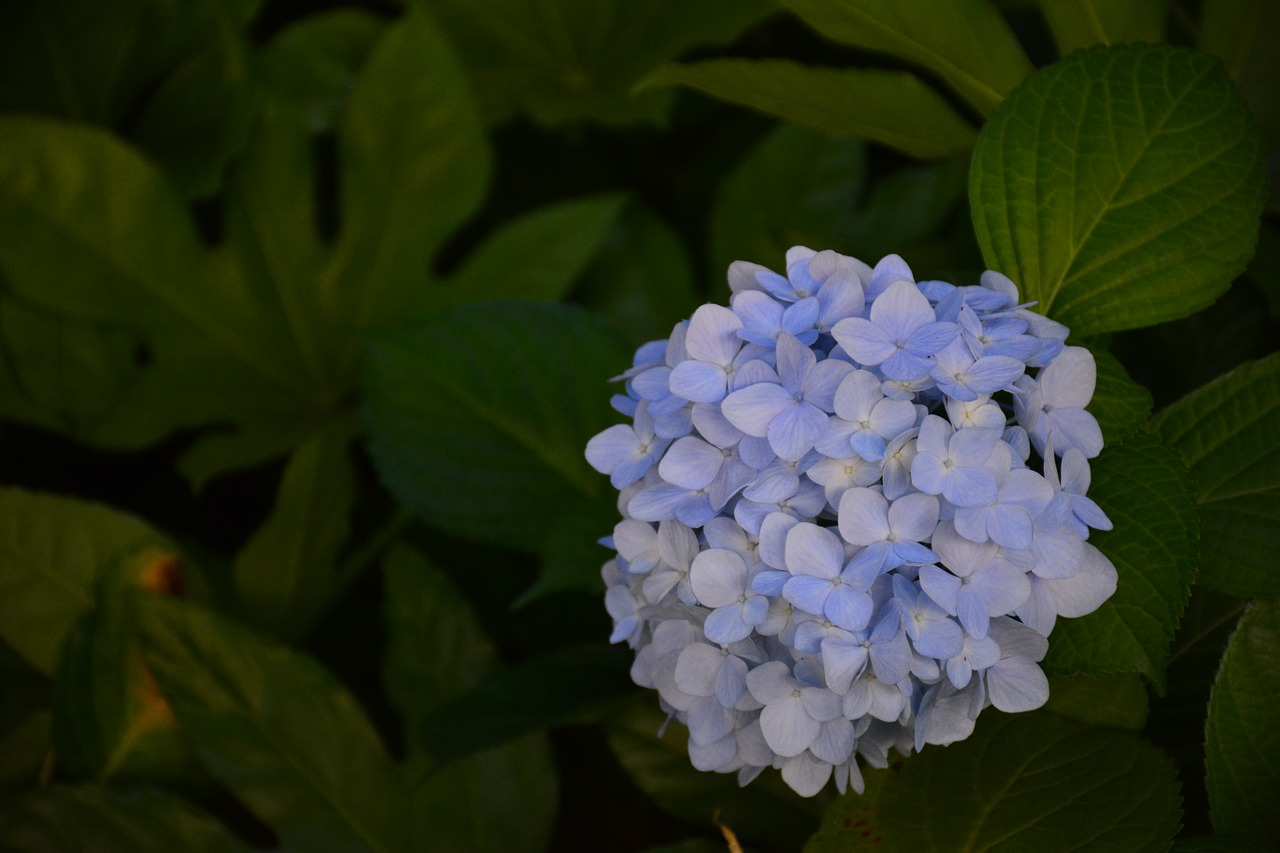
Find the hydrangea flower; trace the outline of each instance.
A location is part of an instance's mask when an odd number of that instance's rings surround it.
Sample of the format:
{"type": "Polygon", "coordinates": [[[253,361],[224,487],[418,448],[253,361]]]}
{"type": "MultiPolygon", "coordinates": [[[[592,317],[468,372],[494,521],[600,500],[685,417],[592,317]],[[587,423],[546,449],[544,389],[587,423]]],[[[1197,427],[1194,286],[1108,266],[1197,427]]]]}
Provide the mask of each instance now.
{"type": "Polygon", "coordinates": [[[689,758],[697,769],[736,774],[741,785],[773,766],[797,793],[811,797],[833,780],[838,790],[863,788],[860,764],[884,768],[891,748],[905,753],[966,738],[987,706],[1011,713],[1038,708],[1048,699],[1048,682],[1040,667],[1055,620],[1090,614],[1115,591],[1116,568],[1087,540],[1091,529],[1111,529],[1105,513],[1088,497],[1089,461],[1102,450],[1102,432],[1087,409],[1097,376],[1089,350],[1066,345],[1067,328],[1027,309],[1009,278],[988,270],[976,286],[917,281],[903,258],[891,254],[873,267],[835,252],[795,247],[787,253],[785,275],[742,260],[729,267],[730,306],[703,305],[665,340],[641,346],[613,406],[631,420],[597,434],[586,447],[586,459],[618,488],[621,518],[607,542],[618,553],[602,568],[614,641],[634,648],[633,680],[658,692],[662,709],[689,729],[689,758]]]}

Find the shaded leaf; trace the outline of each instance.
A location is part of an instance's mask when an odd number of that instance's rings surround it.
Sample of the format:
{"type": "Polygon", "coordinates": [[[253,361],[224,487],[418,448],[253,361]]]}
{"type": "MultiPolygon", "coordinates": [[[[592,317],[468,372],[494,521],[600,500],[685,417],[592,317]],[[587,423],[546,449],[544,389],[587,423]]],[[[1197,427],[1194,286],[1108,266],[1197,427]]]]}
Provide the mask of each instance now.
{"type": "Polygon", "coordinates": [[[1148,703],[1147,688],[1139,676],[1126,674],[1094,677],[1082,676],[1055,676],[1050,679],[1049,699],[1045,706],[1046,710],[1087,724],[1136,731],[1144,728],[1148,715],[1148,703]]]}
{"type": "Polygon", "coordinates": [[[651,0],[642,7],[620,0],[553,0],[535,5],[521,0],[495,0],[480,5],[463,0],[416,0],[432,11],[461,53],[485,114],[490,122],[501,122],[521,111],[544,125],[586,120],[618,124],[640,121],[662,122],[671,100],[659,93],[632,94],[632,86],[647,70],[696,46],[726,42],[774,9],[766,0],[706,0],[695,5],[674,0],[651,0]]]}
{"type": "Polygon", "coordinates": [[[1197,517],[1190,480],[1176,452],[1152,435],[1140,431],[1118,446],[1110,446],[1094,461],[1090,494],[1114,523],[1113,531],[1093,531],[1089,539],[1112,561],[1118,573],[1117,592],[1095,612],[1077,619],[1060,619],[1051,636],[1045,668],[1054,673],[1097,675],[1140,671],[1162,693],[1165,685],[1165,667],[1172,639],[1187,601],[1196,571],[1197,517]]]}
{"type": "Polygon", "coordinates": [[[915,63],[930,70],[984,114],[989,114],[1022,79],[1033,70],[1009,27],[988,0],[965,0],[943,4],[916,0],[783,0],[783,4],[822,34],[834,40],[915,63]]]}
{"type": "Polygon", "coordinates": [[[1050,28],[1060,56],[1065,57],[1076,50],[1097,44],[1110,45],[1131,42],[1164,42],[1165,17],[1170,0],[1036,0],[1050,28]]]}
{"type": "Polygon", "coordinates": [[[612,194],[555,204],[536,210],[505,225],[490,235],[445,283],[440,299],[443,304],[500,299],[556,300],[565,297],[590,262],[613,225],[625,200],[624,196],[612,194]]]}
{"type": "Polygon", "coordinates": [[[1261,843],[1273,843],[1280,832],[1280,817],[1274,808],[1273,792],[1280,789],[1280,712],[1274,700],[1280,688],[1280,611],[1275,602],[1255,601],[1249,605],[1230,641],[1211,695],[1205,735],[1206,775],[1214,831],[1261,843]]]}
{"type": "Polygon", "coordinates": [[[370,437],[370,450],[385,485],[406,505],[434,525],[462,535],[514,549],[537,550],[554,521],[576,496],[602,497],[604,483],[584,461],[586,440],[609,423],[605,379],[628,365],[623,350],[597,319],[563,303],[474,303],[436,315],[416,326],[373,339],[365,379],[365,419],[370,437]]]}
{"type": "Polygon", "coordinates": [[[1280,594],[1280,569],[1276,566],[1280,550],[1280,395],[1280,355],[1272,355],[1261,360],[1247,363],[1193,392],[1157,414],[1151,425],[1164,439],[1180,451],[1194,479],[1202,521],[1202,583],[1222,591],[1245,596],[1275,597],[1280,594]]]}
{"type": "Polygon", "coordinates": [[[1093,353],[1097,367],[1097,380],[1094,395],[1087,408],[1097,420],[1107,445],[1121,443],[1132,434],[1145,426],[1151,414],[1153,399],[1149,390],[1131,379],[1124,366],[1111,353],[1095,348],[1093,353]]]}
{"type": "Polygon", "coordinates": [[[1189,315],[1222,295],[1253,253],[1263,195],[1263,163],[1258,132],[1235,86],[1210,57],[1165,46],[1129,45],[1085,50],[1036,74],[989,119],[975,150],[970,180],[970,202],[975,230],[987,264],[1011,277],[1039,310],[1083,335],[1144,326],[1189,315]]]}
{"type": "Polygon", "coordinates": [[[89,849],[99,853],[133,853],[145,850],[180,850],[195,853],[232,853],[251,849],[211,817],[171,794],[149,789],[125,790],[94,786],[72,787],[59,785],[32,790],[0,806],[0,834],[8,850],[35,853],[80,853],[89,849]]]}
{"type": "Polygon", "coordinates": [[[1092,728],[1046,713],[1006,715],[987,712],[970,738],[943,749],[929,748],[903,762],[900,772],[881,771],[868,778],[868,797],[848,794],[828,808],[820,831],[805,848],[805,852],[876,850],[885,853],[963,850],[1110,851],[1166,851],[1179,827],[1180,809],[1177,778],[1170,760],[1142,739],[1121,731],[1092,728]],[[946,801],[946,808],[922,808],[922,803],[946,801]]]}
{"type": "Polygon", "coordinates": [[[832,135],[866,139],[893,147],[919,158],[941,157],[968,150],[975,142],[974,130],[937,93],[909,72],[856,69],[829,69],[803,66],[789,60],[712,59],[690,64],[659,66],[638,84],[642,88],[681,85],[832,135]]]}
{"type": "Polygon", "coordinates": [[[0,630],[0,636],[34,667],[48,675],[54,674],[63,641],[77,620],[96,605],[95,583],[105,570],[124,557],[166,542],[159,533],[135,518],[89,502],[26,492],[18,489],[0,489],[0,630]]]}
{"type": "Polygon", "coordinates": [[[1280,137],[1280,101],[1274,97],[1274,82],[1280,72],[1280,54],[1271,48],[1280,34],[1280,7],[1266,0],[1206,0],[1202,7],[1198,48],[1223,60],[1226,70],[1238,83],[1245,99],[1270,142],[1274,144],[1280,137]]]}
{"type": "Polygon", "coordinates": [[[377,735],[352,697],[314,661],[196,607],[155,599],[138,599],[135,604],[145,656],[184,733],[190,738],[205,769],[278,834],[286,844],[309,850],[404,850],[405,791],[400,774],[385,753],[377,735]]]}

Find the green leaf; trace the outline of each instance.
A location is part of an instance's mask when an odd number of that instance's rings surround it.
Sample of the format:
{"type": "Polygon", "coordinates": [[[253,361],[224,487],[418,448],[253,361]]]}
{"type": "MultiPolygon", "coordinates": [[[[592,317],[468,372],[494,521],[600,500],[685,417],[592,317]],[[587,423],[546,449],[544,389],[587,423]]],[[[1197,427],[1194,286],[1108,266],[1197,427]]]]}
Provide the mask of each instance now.
{"type": "Polygon", "coordinates": [[[1051,637],[1045,668],[1055,673],[1096,675],[1139,671],[1162,693],[1165,685],[1165,667],[1172,639],[1187,601],[1196,570],[1197,518],[1190,481],[1177,453],[1154,436],[1139,431],[1121,445],[1109,447],[1094,461],[1090,494],[1113,522],[1113,531],[1094,531],[1089,538],[1118,569],[1117,592],[1095,612],[1079,619],[1059,619],[1051,637]]]}
{"type": "Polygon", "coordinates": [[[547,848],[555,825],[558,797],[552,752],[544,734],[523,737],[444,766],[417,786],[414,795],[416,837],[411,850],[463,850],[478,853],[536,853],[547,848]]]}
{"type": "Polygon", "coordinates": [[[816,802],[797,797],[773,770],[768,770],[746,787],[739,787],[733,774],[717,774],[696,770],[690,762],[687,747],[687,730],[680,724],[665,725],[666,715],[659,709],[655,695],[637,696],[622,712],[611,715],[606,728],[610,747],[635,784],[660,808],[688,822],[714,832],[714,820],[730,827],[742,842],[780,850],[796,850],[815,829],[820,811],[816,802]]]}
{"type": "Polygon", "coordinates": [[[144,523],[129,516],[90,502],[31,493],[9,488],[0,490],[0,617],[0,636],[29,663],[48,676],[54,674],[65,637],[80,617],[96,606],[95,584],[100,576],[120,559],[153,546],[166,544],[163,537],[144,523]]]}
{"type": "Polygon", "coordinates": [[[987,264],[1017,281],[1025,298],[1039,301],[1037,309],[1083,335],[1140,327],[1187,316],[1220,296],[1245,266],[1253,251],[1264,192],[1264,169],[1259,135],[1239,92],[1215,61],[1201,54],[1166,46],[1129,45],[1082,51],[1036,74],[990,118],[975,149],[970,180],[970,203],[975,230],[987,264]]]}
{"type": "Polygon", "coordinates": [[[584,449],[589,438],[610,423],[605,380],[628,365],[624,352],[598,320],[564,303],[474,303],[436,315],[421,324],[372,339],[365,381],[365,419],[370,437],[370,450],[383,482],[402,502],[432,524],[458,534],[520,550],[537,550],[558,515],[578,496],[604,498],[604,482],[585,462],[584,449]]]}
{"type": "Polygon", "coordinates": [[[496,124],[521,111],[545,125],[587,120],[617,124],[664,121],[670,99],[652,92],[633,95],[632,86],[648,70],[695,47],[727,42],[775,8],[766,0],[705,0],[694,5],[676,0],[648,0],[641,9],[625,0],[549,0],[535,5],[523,0],[494,0],[479,5],[465,0],[416,0],[433,12],[462,56],[487,119],[496,124]]]}
{"type": "Polygon", "coordinates": [[[967,164],[958,159],[934,164],[912,166],[890,173],[878,173],[865,198],[862,187],[867,180],[864,145],[854,140],[836,139],[799,127],[784,124],[764,137],[742,159],[722,183],[714,199],[711,224],[712,280],[722,281],[729,263],[743,259],[769,266],[780,266],[788,248],[797,245],[831,249],[864,258],[871,264],[887,253],[899,253],[911,258],[911,245],[934,234],[953,213],[964,191],[967,164]]]}
{"type": "Polygon", "coordinates": [[[337,568],[338,558],[349,534],[351,513],[355,499],[354,471],[347,451],[345,434],[322,430],[304,441],[292,454],[283,474],[272,512],[235,557],[233,569],[236,594],[241,614],[250,625],[288,639],[301,636],[342,590],[337,568]]]}
{"type": "Polygon", "coordinates": [[[682,85],[831,135],[866,139],[893,147],[919,158],[941,157],[968,150],[976,141],[972,127],[935,91],[908,72],[859,69],[834,69],[807,67],[789,60],[712,59],[690,64],[660,66],[645,77],[638,88],[682,85]]]}
{"type": "Polygon", "coordinates": [[[1038,5],[1050,27],[1060,56],[1065,57],[1076,50],[1097,44],[1110,45],[1131,42],[1159,43],[1165,41],[1165,19],[1170,0],[1069,0],[1038,0],[1038,5]]]}
{"type": "Polygon", "coordinates": [[[446,291],[440,294],[443,304],[498,299],[558,300],[567,294],[598,250],[612,227],[625,200],[623,195],[611,194],[547,206],[510,222],[490,235],[444,284],[446,291]]]}
{"type": "Polygon", "coordinates": [[[1273,144],[1280,138],[1280,100],[1275,97],[1274,82],[1280,72],[1280,55],[1270,47],[1280,35],[1280,7],[1268,0],[1206,0],[1202,6],[1198,49],[1222,59],[1229,74],[1238,82],[1245,100],[1253,112],[1269,141],[1273,144]]]}
{"type": "Polygon", "coordinates": [[[329,316],[361,329],[399,322],[422,312],[422,290],[431,273],[430,262],[439,246],[479,204],[489,175],[489,149],[462,74],[450,48],[431,19],[424,12],[412,11],[391,27],[371,55],[352,92],[340,126],[340,235],[320,289],[329,316]]]}
{"type": "Polygon", "coordinates": [[[1097,380],[1094,395],[1087,408],[1099,422],[1106,444],[1120,444],[1132,434],[1145,426],[1150,416],[1153,404],[1151,392],[1130,378],[1125,368],[1115,356],[1103,350],[1094,349],[1093,353],[1097,367],[1097,380]]]}
{"type": "Polygon", "coordinates": [[[1274,807],[1274,792],[1280,789],[1280,711],[1275,702],[1280,686],[1280,611],[1275,602],[1255,601],[1249,605],[1230,641],[1211,694],[1205,737],[1207,780],[1214,831],[1263,843],[1273,843],[1280,832],[1280,817],[1274,807]]]}
{"type": "Polygon", "coordinates": [[[1280,572],[1276,569],[1280,550],[1280,392],[1280,355],[1273,355],[1235,369],[1157,413],[1151,427],[1182,453],[1195,482],[1203,529],[1201,582],[1216,589],[1244,596],[1274,597],[1280,595],[1280,572]]]}
{"type": "Polygon", "coordinates": [[[196,607],[155,599],[137,599],[138,625],[146,660],[181,726],[207,771],[277,833],[284,844],[310,850],[362,850],[395,851],[405,849],[406,792],[398,769],[390,762],[374,730],[352,697],[314,661],[196,607]]]}
{"type": "Polygon", "coordinates": [[[99,853],[135,853],[146,850],[179,850],[194,853],[235,853],[252,849],[214,819],[172,794],[150,789],[123,790],[96,786],[74,787],[58,785],[28,791],[0,806],[0,838],[4,838],[6,850],[36,853],[78,853],[89,850],[99,853]]]}
{"type": "Polygon", "coordinates": [[[700,303],[689,258],[679,235],[665,222],[647,208],[633,201],[623,209],[612,232],[606,237],[596,256],[583,275],[581,285],[576,291],[577,299],[603,318],[632,346],[670,335],[673,317],[689,316],[700,303]]]}
{"type": "Polygon", "coordinates": [[[67,639],[55,688],[53,731],[60,773],[85,781],[186,782],[199,778],[190,745],[179,736],[172,712],[143,660],[130,610],[115,596],[86,617],[67,639]]]}
{"type": "Polygon", "coordinates": [[[480,682],[496,662],[496,652],[466,599],[440,570],[414,549],[397,544],[384,559],[384,609],[389,641],[383,664],[383,677],[389,697],[405,719],[409,730],[406,740],[411,753],[422,744],[418,724],[426,712],[466,692],[480,682]]]}
{"type": "Polygon", "coordinates": [[[583,498],[565,510],[550,528],[541,548],[538,580],[512,604],[517,609],[547,595],[567,591],[601,594],[604,589],[601,578],[601,567],[611,554],[597,540],[611,532],[619,520],[617,508],[613,502],[583,498]]]}
{"type": "Polygon", "coordinates": [[[1022,79],[1033,71],[1007,24],[988,0],[965,0],[943,4],[923,0],[783,0],[783,4],[820,33],[834,40],[915,63],[929,69],[985,115],[990,114],[1022,79]]]}
{"type": "Polygon", "coordinates": [[[1166,851],[1179,827],[1181,810],[1176,773],[1170,760],[1138,736],[1115,730],[1092,728],[1046,713],[1006,715],[987,712],[970,738],[943,749],[929,748],[903,762],[901,770],[868,774],[868,796],[846,795],[828,808],[821,829],[805,848],[805,853],[870,850],[886,853],[964,850],[1107,851],[1166,851]],[[942,802],[946,806],[930,808],[922,804],[942,802]]]}
{"type": "MultiPolygon", "coordinates": [[[[405,546],[395,546],[383,562],[385,585],[384,609],[389,639],[382,670],[387,692],[405,720],[410,765],[430,760],[424,753],[430,730],[424,729],[425,713],[479,684],[496,661],[496,652],[466,600],[442,573],[417,552],[405,546]]],[[[534,732],[440,767],[412,790],[415,839],[411,849],[502,851],[540,850],[545,847],[554,824],[557,802],[555,772],[546,735],[534,732]]]]}
{"type": "Polygon", "coordinates": [[[33,712],[11,726],[7,726],[0,734],[0,789],[27,787],[32,779],[38,779],[51,756],[52,744],[52,713],[47,710],[33,712]]]}
{"type": "Polygon", "coordinates": [[[1270,840],[1257,842],[1229,836],[1215,836],[1185,839],[1178,839],[1171,849],[1171,853],[1270,853],[1270,840]]]}
{"type": "Polygon", "coordinates": [[[428,755],[440,765],[477,753],[525,734],[598,717],[602,709],[636,690],[629,676],[630,656],[612,647],[580,646],[495,673],[461,696],[430,710],[416,727],[428,755]]]}
{"type": "Polygon", "coordinates": [[[1148,716],[1148,702],[1147,687],[1137,675],[1112,675],[1098,677],[1076,676],[1055,676],[1050,679],[1050,690],[1046,710],[1087,724],[1136,731],[1143,729],[1148,716]]]}

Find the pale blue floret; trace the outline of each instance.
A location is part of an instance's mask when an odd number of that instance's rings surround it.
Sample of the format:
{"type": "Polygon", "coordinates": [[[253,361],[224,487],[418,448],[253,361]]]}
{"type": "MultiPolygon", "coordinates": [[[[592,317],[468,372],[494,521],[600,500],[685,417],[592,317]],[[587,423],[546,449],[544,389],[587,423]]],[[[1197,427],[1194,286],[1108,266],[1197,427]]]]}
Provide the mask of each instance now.
{"type": "Polygon", "coordinates": [[[817,297],[810,297],[785,305],[765,293],[757,291],[741,293],[733,300],[733,311],[743,323],[738,335],[745,341],[771,348],[775,346],[779,335],[785,333],[794,337],[806,346],[810,346],[817,340],[820,305],[817,297]]]}
{"type": "Polygon", "coordinates": [[[785,552],[787,569],[793,575],[782,588],[782,595],[797,607],[813,615],[823,617],[835,625],[848,631],[858,631],[868,627],[874,606],[869,591],[880,567],[872,564],[857,565],[846,561],[844,546],[839,537],[829,530],[810,523],[800,523],[787,533],[785,552]]]}
{"type": "Polygon", "coordinates": [[[906,565],[920,565],[937,561],[937,555],[921,543],[930,540],[938,523],[940,507],[938,499],[931,495],[919,493],[904,495],[891,503],[880,493],[868,488],[854,488],[844,493],[839,506],[838,527],[845,541],[864,548],[855,558],[855,563],[873,565],[878,573],[906,565]]]}
{"type": "Polygon", "coordinates": [[[836,391],[833,401],[834,414],[816,445],[823,454],[836,458],[848,457],[851,451],[866,460],[876,462],[882,460],[888,442],[916,424],[917,414],[915,406],[909,401],[885,397],[879,377],[866,370],[856,370],[843,378],[836,391]]]}
{"type": "Polygon", "coordinates": [[[911,479],[916,488],[927,494],[940,495],[956,507],[981,506],[994,500],[998,490],[996,475],[985,465],[1002,438],[997,430],[976,428],[956,430],[943,418],[931,414],[922,422],[911,467],[911,479]]]}
{"type": "Polygon", "coordinates": [[[833,327],[832,334],[851,358],[862,366],[879,366],[886,378],[909,382],[923,379],[929,375],[933,365],[933,357],[956,337],[959,328],[953,323],[937,322],[934,311],[927,299],[914,284],[906,281],[894,281],[872,304],[869,320],[858,317],[844,319],[833,327]]]}

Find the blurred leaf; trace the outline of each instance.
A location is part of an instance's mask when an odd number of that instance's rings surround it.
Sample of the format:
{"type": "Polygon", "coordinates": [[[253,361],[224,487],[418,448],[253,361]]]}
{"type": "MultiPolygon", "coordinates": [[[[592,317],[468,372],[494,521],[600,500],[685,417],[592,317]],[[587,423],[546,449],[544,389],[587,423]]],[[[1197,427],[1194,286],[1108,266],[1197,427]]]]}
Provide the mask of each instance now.
{"type": "Polygon", "coordinates": [[[1263,196],[1263,164],[1259,137],[1238,91],[1211,58],[1166,46],[1130,45],[1086,50],[1039,72],[989,120],[975,150],[970,182],[970,201],[975,229],[987,264],[1011,277],[1039,310],[1084,335],[1144,326],[1188,315],[1214,301],[1243,269],[1253,251],[1263,196]]]}
{"type": "Polygon", "coordinates": [[[281,344],[283,321],[258,304],[223,256],[212,255],[200,244],[183,204],[166,180],[135,152],[101,131],[46,119],[7,117],[0,120],[0,266],[15,294],[27,303],[76,320],[89,321],[137,335],[146,342],[149,366],[116,409],[122,417],[111,432],[93,436],[108,445],[138,446],[155,440],[173,428],[215,417],[238,419],[310,406],[307,389],[298,387],[299,367],[281,344]]]}
{"type": "Polygon", "coordinates": [[[768,134],[745,155],[722,182],[715,196],[710,225],[710,253],[715,282],[722,284],[728,266],[737,259],[769,266],[781,267],[787,249],[797,245],[853,253],[850,237],[856,228],[858,202],[866,176],[865,146],[857,140],[837,139],[796,125],[782,125],[768,134]]]}
{"type": "Polygon", "coordinates": [[[667,725],[664,735],[658,737],[666,718],[653,694],[636,697],[623,712],[612,714],[606,726],[611,749],[634,783],[662,809],[690,823],[714,831],[713,820],[728,825],[745,845],[759,844],[780,850],[796,850],[815,829],[821,807],[817,802],[797,797],[773,770],[768,770],[744,788],[738,785],[735,774],[715,774],[694,769],[687,753],[687,730],[679,723],[667,725]]]}
{"type": "Polygon", "coordinates": [[[0,592],[0,636],[27,661],[48,676],[55,672],[63,641],[77,620],[95,606],[95,583],[107,568],[122,558],[153,546],[165,547],[165,539],[146,524],[127,515],[93,503],[9,489],[0,489],[0,592]]]}
{"type": "Polygon", "coordinates": [[[473,851],[477,853],[532,853],[546,849],[555,826],[558,796],[556,775],[550,747],[545,735],[537,734],[516,739],[505,744],[446,765],[419,784],[414,791],[416,837],[411,849],[473,851]]]}
{"type": "Polygon", "coordinates": [[[1229,836],[1213,836],[1207,837],[1178,839],[1171,849],[1171,853],[1269,853],[1271,849],[1269,841],[1257,842],[1229,836]]]}
{"type": "Polygon", "coordinates": [[[801,17],[819,33],[834,40],[915,63],[929,69],[985,115],[989,115],[1021,80],[1031,74],[1033,69],[1007,24],[988,0],[965,0],[943,4],[923,0],[783,0],[783,5],[801,17]]]}
{"type": "Polygon", "coordinates": [[[223,166],[241,142],[252,109],[246,24],[255,13],[258,3],[220,0],[123,0],[107,5],[61,0],[17,5],[6,11],[5,27],[0,31],[0,108],[63,117],[111,128],[146,152],[187,195],[211,194],[218,187],[223,166]]]}
{"type": "Polygon", "coordinates": [[[967,155],[933,163],[905,167],[885,176],[878,174],[854,220],[854,231],[849,243],[872,265],[879,258],[891,253],[909,253],[913,259],[912,245],[933,237],[953,218],[966,190],[969,159],[967,155]]]}
{"type": "Polygon", "coordinates": [[[611,194],[545,206],[511,222],[493,232],[443,285],[446,290],[438,295],[443,304],[500,299],[559,300],[566,295],[595,255],[614,224],[625,200],[623,195],[611,194]]]}
{"type": "Polygon", "coordinates": [[[437,248],[479,204],[489,176],[489,149],[462,74],[447,43],[426,13],[412,11],[391,26],[373,51],[354,88],[340,125],[340,234],[321,286],[327,316],[357,329],[402,322],[423,311],[423,290],[430,273],[430,262],[437,248]]]}
{"type": "Polygon", "coordinates": [[[1280,594],[1280,570],[1276,567],[1280,548],[1280,391],[1280,353],[1244,365],[1201,388],[1158,413],[1152,422],[1153,429],[1180,451],[1194,479],[1204,535],[1200,547],[1203,583],[1216,589],[1245,596],[1275,597],[1280,594]]]}
{"type": "Polygon", "coordinates": [[[1280,711],[1275,700],[1280,688],[1280,611],[1275,602],[1255,601],[1249,605],[1230,641],[1210,699],[1205,740],[1207,780],[1214,831],[1263,843],[1273,843],[1280,832],[1280,816],[1274,808],[1274,792],[1280,789],[1280,711]]]}
{"type": "Polygon", "coordinates": [[[1166,851],[1179,827],[1180,809],[1177,778],[1170,760],[1136,735],[1114,730],[1092,728],[1046,713],[1006,715],[987,712],[970,738],[943,749],[929,748],[905,761],[898,774],[879,772],[873,799],[848,793],[828,809],[819,832],[805,848],[805,852],[875,850],[883,853],[947,851],[1031,850],[1048,852],[1077,850],[1166,851]],[[938,801],[945,798],[945,808],[924,808],[921,804],[938,801]]]}
{"type": "Polygon", "coordinates": [[[584,646],[563,651],[532,662],[497,672],[463,695],[429,711],[418,727],[427,753],[437,762],[437,766],[479,752],[527,733],[575,723],[598,715],[601,709],[636,690],[629,677],[629,656],[618,649],[598,646],[584,646]]]}
{"type": "Polygon", "coordinates": [[[354,471],[347,450],[347,436],[335,431],[321,431],[306,439],[292,454],[283,474],[272,512],[235,557],[233,572],[239,609],[248,624],[281,637],[295,639],[303,634],[342,590],[337,568],[338,558],[350,532],[350,517],[355,499],[354,471]]]}
{"type": "Polygon", "coordinates": [[[637,85],[642,90],[656,87],[685,86],[831,135],[864,139],[884,144],[919,158],[941,157],[969,150],[976,139],[973,129],[938,93],[909,72],[860,69],[833,69],[803,66],[790,60],[711,59],[689,64],[659,66],[637,85]]]}
{"type": "Polygon", "coordinates": [[[1065,57],[1076,50],[1097,44],[1110,45],[1132,42],[1160,43],[1165,41],[1165,20],[1170,0],[1036,0],[1052,32],[1060,57],[1065,57]]]}
{"type": "Polygon", "coordinates": [[[409,731],[406,740],[411,753],[421,745],[421,715],[469,690],[481,681],[496,661],[496,652],[465,598],[440,570],[418,552],[403,545],[396,545],[384,559],[384,609],[389,641],[383,664],[383,677],[389,697],[405,720],[409,731]]]}
{"type": "Polygon", "coordinates": [[[1142,672],[1160,693],[1165,689],[1165,670],[1170,644],[1187,601],[1196,570],[1197,517],[1190,480],[1176,452],[1154,436],[1139,431],[1122,444],[1109,447],[1093,462],[1091,496],[1114,523],[1114,531],[1092,531],[1090,539],[1116,566],[1118,581],[1116,593],[1094,613],[1075,619],[1058,619],[1044,667],[1053,673],[1098,675],[1129,672],[1142,672]]]}
{"type": "Polygon", "coordinates": [[[520,608],[546,595],[569,591],[602,594],[604,589],[601,577],[601,567],[611,553],[599,544],[599,539],[609,534],[619,519],[616,503],[604,500],[583,498],[568,507],[553,523],[540,550],[539,579],[517,598],[512,607],[520,608]]]}
{"type": "Polygon", "coordinates": [[[1147,722],[1148,704],[1147,688],[1138,675],[1113,675],[1099,677],[1077,676],[1055,676],[1050,679],[1050,690],[1046,710],[1086,724],[1135,731],[1141,730],[1147,722]]]}
{"type": "Polygon", "coordinates": [[[582,277],[582,285],[575,291],[579,300],[606,320],[632,346],[669,335],[675,318],[690,315],[700,302],[689,257],[679,235],[662,219],[642,205],[632,202],[625,206],[582,277]]]}
{"type": "Polygon", "coordinates": [[[372,339],[365,382],[365,416],[373,459],[385,486],[407,506],[435,526],[471,538],[519,550],[539,549],[553,522],[576,495],[603,496],[603,484],[584,459],[586,441],[609,423],[605,379],[628,364],[624,352],[599,321],[578,309],[559,303],[473,303],[436,315],[423,323],[372,339]]]}
{"type": "MultiPolygon", "coordinates": [[[[411,765],[427,758],[420,753],[431,735],[423,726],[426,712],[466,692],[482,681],[496,660],[496,653],[467,602],[440,571],[407,546],[394,547],[384,562],[386,622],[390,639],[382,670],[388,693],[404,719],[411,765]]],[[[414,788],[415,849],[495,851],[541,850],[547,845],[554,824],[557,802],[554,768],[546,736],[538,733],[524,736],[440,767],[414,788]]]]}
{"type": "Polygon", "coordinates": [[[1280,142],[1280,100],[1275,97],[1274,83],[1280,73],[1280,54],[1272,48],[1280,34],[1280,6],[1269,0],[1206,0],[1202,5],[1199,49],[1223,60],[1227,71],[1239,84],[1244,98],[1271,143],[1280,142]]]}
{"type": "Polygon", "coordinates": [[[274,829],[285,844],[308,850],[402,850],[405,846],[406,792],[398,769],[389,761],[376,733],[353,698],[314,661],[198,608],[158,599],[139,599],[135,602],[145,658],[204,767],[255,814],[274,829]]]}
{"type": "Polygon", "coordinates": [[[55,689],[53,730],[60,771],[75,779],[87,781],[186,781],[194,777],[194,756],[188,744],[179,737],[173,714],[144,662],[128,608],[119,599],[109,600],[82,620],[66,641],[55,689]]]}
{"type": "Polygon", "coordinates": [[[1097,380],[1094,395],[1087,408],[1098,421],[1107,444],[1121,443],[1131,435],[1146,425],[1151,413],[1153,401],[1150,391],[1130,378],[1124,366],[1111,353],[1095,348],[1093,352],[1097,367],[1097,380]]]}
{"type": "Polygon", "coordinates": [[[496,124],[521,111],[546,125],[585,120],[616,124],[663,121],[670,99],[654,92],[632,96],[632,86],[647,70],[696,46],[729,42],[748,26],[774,10],[767,0],[704,0],[696,5],[673,0],[652,0],[640,6],[620,0],[555,0],[534,4],[519,0],[492,0],[481,5],[462,0],[406,0],[430,8],[460,52],[488,120],[496,124]]]}
{"type": "Polygon", "coordinates": [[[95,786],[73,787],[59,785],[31,790],[0,805],[0,838],[4,839],[6,850],[33,853],[136,853],[140,851],[179,850],[194,853],[234,853],[251,849],[217,821],[172,794],[150,789],[125,790],[95,786]]]}
{"type": "Polygon", "coordinates": [[[31,713],[23,720],[0,733],[0,789],[11,787],[27,788],[33,780],[38,779],[42,768],[49,758],[52,747],[52,714],[47,709],[31,713]]]}

